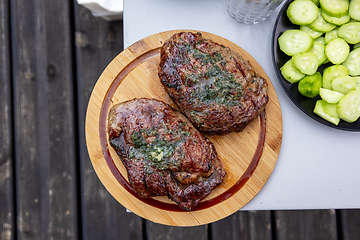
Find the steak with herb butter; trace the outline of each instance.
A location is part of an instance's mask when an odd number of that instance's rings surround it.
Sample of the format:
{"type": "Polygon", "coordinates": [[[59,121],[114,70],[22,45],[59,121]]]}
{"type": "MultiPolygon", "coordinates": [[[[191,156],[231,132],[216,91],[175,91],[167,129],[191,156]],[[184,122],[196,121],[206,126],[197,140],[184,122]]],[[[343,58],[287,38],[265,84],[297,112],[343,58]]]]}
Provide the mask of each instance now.
{"type": "Polygon", "coordinates": [[[233,131],[241,131],[263,111],[268,101],[267,86],[266,80],[257,73],[250,63],[237,53],[224,46],[217,43],[211,40],[203,38],[200,33],[182,32],[175,34],[162,45],[160,56],[160,61],[158,73],[161,82],[172,99],[178,106],[181,111],[201,132],[211,134],[221,134],[233,131]]]}
{"type": "Polygon", "coordinates": [[[109,143],[119,156],[127,171],[129,181],[133,189],[140,197],[167,196],[184,210],[191,210],[216,187],[221,184],[226,173],[217,155],[214,145],[197,130],[181,113],[162,101],[142,98],[127,101],[113,106],[109,112],[108,125],[109,143]]]}

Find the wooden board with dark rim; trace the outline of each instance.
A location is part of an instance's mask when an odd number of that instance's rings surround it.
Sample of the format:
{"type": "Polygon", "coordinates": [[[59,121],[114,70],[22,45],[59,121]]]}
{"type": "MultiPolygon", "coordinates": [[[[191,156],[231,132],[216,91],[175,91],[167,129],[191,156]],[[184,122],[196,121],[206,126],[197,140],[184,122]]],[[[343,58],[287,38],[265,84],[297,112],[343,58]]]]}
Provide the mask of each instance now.
{"type": "Polygon", "coordinates": [[[86,119],[86,138],[88,150],[93,166],[100,180],[116,200],[132,212],[144,218],[157,223],[175,226],[191,226],[207,224],[221,219],[237,211],[249,202],[263,187],[274,169],[280,150],[282,138],[282,115],[278,99],[274,88],[266,73],[256,61],[243,49],[230,41],[219,36],[205,32],[201,32],[205,38],[211,39],[230,48],[249,60],[252,65],[268,82],[270,100],[263,114],[245,128],[242,132],[232,133],[220,136],[207,136],[214,144],[227,172],[224,182],[217,188],[192,211],[188,212],[182,210],[166,197],[157,197],[145,199],[139,198],[132,190],[127,180],[126,170],[114,150],[107,143],[107,117],[108,111],[114,104],[131,99],[144,97],[159,99],[177,108],[171,100],[162,86],[158,78],[159,51],[164,41],[180,30],[164,32],[152,35],[141,40],[130,46],[122,52],[108,65],[99,78],[94,88],[89,102],[86,119]]]}

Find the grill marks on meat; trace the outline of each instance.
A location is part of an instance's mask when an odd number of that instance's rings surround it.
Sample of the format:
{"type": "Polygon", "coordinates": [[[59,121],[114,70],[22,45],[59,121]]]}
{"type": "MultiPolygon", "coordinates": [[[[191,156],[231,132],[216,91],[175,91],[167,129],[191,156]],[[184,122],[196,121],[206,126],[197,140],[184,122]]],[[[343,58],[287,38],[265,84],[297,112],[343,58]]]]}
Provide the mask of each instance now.
{"type": "Polygon", "coordinates": [[[167,196],[183,209],[191,210],[217,186],[222,182],[226,173],[217,155],[214,145],[197,130],[182,114],[163,102],[153,99],[134,99],[113,106],[109,113],[108,124],[109,142],[120,157],[127,171],[129,181],[133,189],[140,197],[167,196]]]}
{"type": "Polygon", "coordinates": [[[208,39],[204,39],[200,33],[181,32],[174,35],[166,41],[161,49],[161,56],[158,74],[161,82],[172,99],[176,103],[183,114],[203,133],[215,134],[223,134],[232,131],[241,131],[263,111],[268,101],[267,86],[266,80],[259,75],[253,68],[248,61],[228,48],[213,41],[208,39]]]}

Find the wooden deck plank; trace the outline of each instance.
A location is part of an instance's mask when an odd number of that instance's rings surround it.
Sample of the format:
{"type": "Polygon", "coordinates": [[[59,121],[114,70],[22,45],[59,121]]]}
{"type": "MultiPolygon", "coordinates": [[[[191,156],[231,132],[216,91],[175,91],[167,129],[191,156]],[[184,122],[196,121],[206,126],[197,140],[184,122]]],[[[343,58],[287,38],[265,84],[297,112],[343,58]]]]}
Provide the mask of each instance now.
{"type": "MultiPolygon", "coordinates": [[[[190,239],[203,240],[207,240],[209,239],[208,232],[208,225],[199,226],[191,227],[176,227],[159,224],[150,221],[146,221],[146,235],[148,240],[169,240],[167,239],[176,240],[185,240],[190,239]]],[[[227,238],[221,238],[225,240],[227,238]]]]}
{"type": "Polygon", "coordinates": [[[347,240],[360,239],[360,209],[347,209],[345,210],[338,210],[340,213],[340,221],[342,232],[342,240],[347,240]]]}
{"type": "Polygon", "coordinates": [[[246,240],[272,240],[271,223],[271,211],[238,211],[228,217],[217,222],[211,224],[212,234],[212,239],[215,240],[231,239],[246,240]]]}
{"type": "Polygon", "coordinates": [[[45,0],[11,0],[12,55],[13,59],[14,105],[15,143],[17,215],[17,238],[22,239],[78,239],[77,227],[76,180],[75,166],[76,162],[74,120],[73,75],[71,54],[72,48],[70,40],[70,24],[69,2],[58,0],[49,1],[45,0]]]}
{"type": "Polygon", "coordinates": [[[13,145],[12,140],[12,123],[11,86],[10,57],[10,46],[9,17],[8,13],[9,9],[8,1],[0,1],[0,79],[0,121],[1,125],[0,130],[0,196],[0,239],[7,240],[15,239],[14,231],[15,227],[14,216],[15,216],[14,209],[14,184],[13,180],[14,176],[13,171],[13,161],[14,161],[12,149],[13,145]]]}
{"type": "Polygon", "coordinates": [[[335,210],[307,210],[275,211],[276,231],[276,235],[278,240],[320,240],[318,239],[334,240],[338,239],[337,232],[337,227],[335,210]]]}
{"type": "Polygon", "coordinates": [[[89,10],[75,3],[75,33],[76,55],[78,103],[78,122],[79,128],[80,150],[82,193],[82,225],[83,239],[142,239],[142,219],[135,214],[126,212],[126,209],[112,197],[99,180],[94,170],[88,155],[85,139],[85,122],[86,110],[92,90],[99,76],[113,58],[123,50],[123,25],[122,21],[108,22],[100,18],[94,17],[89,10]]]}

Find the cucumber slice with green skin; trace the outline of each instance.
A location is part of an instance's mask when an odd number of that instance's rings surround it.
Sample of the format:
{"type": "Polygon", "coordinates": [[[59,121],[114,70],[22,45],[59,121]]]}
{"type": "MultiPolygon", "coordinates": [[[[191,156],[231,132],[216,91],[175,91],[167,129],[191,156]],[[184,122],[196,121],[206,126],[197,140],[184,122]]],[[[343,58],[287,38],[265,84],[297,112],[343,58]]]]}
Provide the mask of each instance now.
{"type": "Polygon", "coordinates": [[[324,11],[330,16],[336,17],[340,17],[348,14],[349,4],[349,0],[320,0],[320,5],[323,11],[324,11]]]}
{"type": "Polygon", "coordinates": [[[350,48],[347,42],[344,40],[340,38],[336,38],[331,40],[330,40],[328,44],[326,44],[325,49],[325,53],[330,62],[334,64],[340,64],[345,61],[350,52],[350,48]]]}
{"type": "Polygon", "coordinates": [[[360,0],[351,0],[349,6],[349,16],[353,19],[358,20],[356,21],[360,21],[360,0]]]}
{"type": "Polygon", "coordinates": [[[292,59],[293,62],[295,66],[301,73],[309,75],[315,74],[315,73],[317,70],[319,65],[318,62],[318,58],[314,53],[310,52],[306,52],[302,53],[299,53],[293,56],[292,59]]]}
{"type": "Polygon", "coordinates": [[[332,88],[333,90],[341,93],[346,94],[352,91],[356,90],[356,79],[350,76],[338,76],[340,77],[336,77],[332,82],[332,88]]]}
{"type": "Polygon", "coordinates": [[[340,17],[335,17],[329,16],[326,12],[322,11],[322,15],[327,22],[340,26],[338,25],[342,25],[349,22],[351,18],[350,17],[349,15],[345,15],[340,17]]]}
{"type": "Polygon", "coordinates": [[[351,123],[356,121],[360,116],[360,90],[356,90],[347,94],[341,99],[340,100],[337,105],[337,112],[340,118],[341,119],[347,122],[351,123]]]}
{"type": "Polygon", "coordinates": [[[324,37],[325,43],[326,44],[330,42],[330,40],[337,38],[338,38],[337,32],[337,28],[334,29],[324,34],[326,35],[324,37]]]}
{"type": "Polygon", "coordinates": [[[295,66],[292,60],[290,58],[280,69],[281,73],[284,78],[291,83],[294,83],[299,81],[306,75],[302,73],[295,67],[295,66]]]}
{"type": "Polygon", "coordinates": [[[307,33],[314,39],[316,39],[323,35],[323,32],[319,32],[311,29],[309,27],[305,25],[301,25],[300,28],[300,30],[307,33]]]}
{"type": "Polygon", "coordinates": [[[360,47],[360,43],[355,44],[353,45],[353,49],[359,48],[360,47]]]}
{"type": "Polygon", "coordinates": [[[344,95],[344,94],[339,92],[323,88],[320,88],[319,94],[322,99],[329,103],[337,103],[344,95]]]}
{"type": "Polygon", "coordinates": [[[349,75],[354,76],[360,75],[360,48],[356,48],[350,52],[347,58],[342,64],[344,66],[349,70],[349,75]]]}
{"type": "Polygon", "coordinates": [[[349,74],[349,69],[342,65],[333,65],[328,67],[323,70],[323,78],[322,87],[328,89],[332,90],[332,88],[331,84],[334,79],[339,76],[348,76],[349,74]]]}
{"type": "Polygon", "coordinates": [[[312,1],[296,0],[289,4],[289,6],[287,10],[287,15],[289,19],[293,24],[300,25],[306,25],[312,23],[317,17],[319,9],[312,1]]]}
{"type": "Polygon", "coordinates": [[[351,44],[355,44],[360,42],[360,22],[349,22],[351,23],[347,23],[339,27],[337,34],[340,37],[346,41],[351,44]]]}
{"type": "Polygon", "coordinates": [[[337,126],[340,121],[340,119],[337,113],[337,105],[335,104],[327,103],[326,101],[322,100],[318,100],[315,105],[314,111],[313,112],[321,117],[337,126]]]}
{"type": "Polygon", "coordinates": [[[304,96],[311,98],[313,98],[317,96],[321,87],[322,77],[320,72],[316,72],[316,73],[312,75],[308,75],[299,81],[298,85],[298,89],[300,93],[304,96]]]}
{"type": "Polygon", "coordinates": [[[317,42],[314,42],[314,44],[310,52],[312,52],[317,56],[318,60],[318,64],[319,66],[327,61],[327,57],[325,53],[325,45],[321,43],[317,42]]]}
{"type": "Polygon", "coordinates": [[[289,29],[291,30],[286,30],[278,39],[280,49],[286,54],[289,56],[292,56],[298,53],[305,52],[311,49],[313,45],[314,40],[313,39],[310,35],[300,30],[296,29],[289,29]]]}
{"type": "Polygon", "coordinates": [[[337,25],[328,22],[324,19],[321,13],[321,11],[320,9],[317,17],[311,24],[307,25],[310,29],[321,32],[325,33],[330,31],[334,29],[336,26],[337,25]]]}
{"type": "Polygon", "coordinates": [[[319,37],[315,39],[314,38],[314,42],[318,42],[324,44],[325,44],[325,39],[322,35],[322,37],[319,37]]]}

